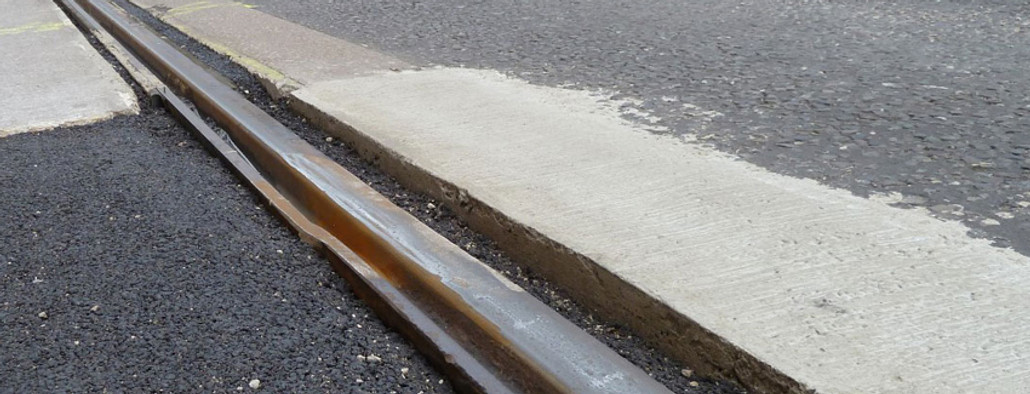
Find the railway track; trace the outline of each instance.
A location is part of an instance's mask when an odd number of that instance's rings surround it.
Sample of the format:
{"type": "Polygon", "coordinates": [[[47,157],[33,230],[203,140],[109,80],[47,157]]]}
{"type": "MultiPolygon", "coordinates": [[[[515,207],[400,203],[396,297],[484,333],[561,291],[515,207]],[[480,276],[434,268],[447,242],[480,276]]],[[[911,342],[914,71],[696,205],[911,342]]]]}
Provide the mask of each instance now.
{"type": "Polygon", "coordinates": [[[58,0],[69,15],[87,29],[112,35],[131,57],[122,59],[148,89],[148,94],[157,98],[215,154],[270,205],[291,228],[330,259],[334,268],[383,319],[407,338],[450,378],[455,389],[466,392],[669,392],[661,384],[561,316],[399,208],[253,104],[210,71],[189,58],[139,22],[105,0],[58,0]],[[205,122],[204,115],[229,134],[225,140],[205,122]]]}

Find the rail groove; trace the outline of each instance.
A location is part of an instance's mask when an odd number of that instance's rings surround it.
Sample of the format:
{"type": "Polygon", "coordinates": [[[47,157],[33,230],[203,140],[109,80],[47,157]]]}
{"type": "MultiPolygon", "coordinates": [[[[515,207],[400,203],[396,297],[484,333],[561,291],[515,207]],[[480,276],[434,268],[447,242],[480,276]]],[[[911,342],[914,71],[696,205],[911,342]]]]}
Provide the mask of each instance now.
{"type": "Polygon", "coordinates": [[[463,392],[607,392],[612,393],[669,392],[664,386],[537,300],[387,200],[225,84],[213,74],[115,6],[103,0],[59,0],[72,17],[94,30],[105,29],[168,85],[149,92],[162,98],[167,107],[242,179],[269,202],[279,215],[307,241],[319,248],[381,318],[405,336],[451,379],[453,386],[463,392]],[[184,96],[228,133],[233,144],[222,140],[186,103],[171,92],[184,96]]]}

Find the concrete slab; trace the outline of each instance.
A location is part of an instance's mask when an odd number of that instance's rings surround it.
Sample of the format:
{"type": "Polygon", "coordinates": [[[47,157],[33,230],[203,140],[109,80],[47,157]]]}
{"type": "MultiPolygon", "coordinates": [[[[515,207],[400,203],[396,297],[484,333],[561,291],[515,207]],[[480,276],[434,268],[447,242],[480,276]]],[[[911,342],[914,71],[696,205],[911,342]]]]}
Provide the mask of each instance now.
{"type": "Polygon", "coordinates": [[[134,94],[111,67],[91,46],[54,3],[48,1],[28,0],[9,0],[0,5],[0,49],[4,55],[0,57],[0,80],[0,137],[22,132],[42,130],[59,126],[87,123],[112,117],[118,114],[135,113],[138,109],[134,94]]]}
{"type": "MultiPolygon", "coordinates": [[[[599,267],[786,375],[819,392],[1025,392],[1030,389],[1030,338],[1025,333],[1030,317],[1030,258],[967,236],[963,225],[934,219],[925,212],[899,209],[809,181],[780,176],[699,146],[655,136],[620,119],[618,112],[583,92],[539,87],[486,71],[443,69],[317,83],[293,93],[297,99],[319,108],[436,177],[463,188],[464,192],[528,228],[582,255],[599,267]]],[[[656,325],[655,316],[640,316],[644,325],[656,325]]]]}
{"type": "Polygon", "coordinates": [[[197,37],[206,45],[230,57],[264,79],[280,91],[289,91],[308,83],[395,69],[404,69],[412,67],[397,59],[263,13],[244,3],[224,0],[199,1],[181,0],[141,0],[134,3],[150,10],[165,22],[197,37]]]}
{"type": "Polygon", "coordinates": [[[193,36],[229,53],[245,53],[260,65],[278,63],[283,77],[304,81],[293,94],[297,108],[358,148],[408,184],[443,199],[474,226],[499,240],[510,253],[569,289],[581,301],[630,326],[656,344],[709,373],[734,378],[759,391],[876,392],[1030,392],[1030,338],[1023,333],[1030,320],[1030,258],[967,236],[964,225],[934,219],[925,211],[891,208],[884,199],[865,199],[809,181],[779,176],[697,145],[655,135],[623,120],[613,105],[584,92],[534,86],[487,71],[445,69],[392,73],[379,66],[343,76],[329,69],[347,60],[327,61],[325,73],[290,71],[305,59],[278,51],[299,26],[291,26],[275,37],[251,36],[247,52],[239,52],[232,36],[248,34],[247,23],[200,23],[202,13],[232,5],[173,14],[177,0],[134,0],[164,12],[165,19],[188,27],[193,36]]]}

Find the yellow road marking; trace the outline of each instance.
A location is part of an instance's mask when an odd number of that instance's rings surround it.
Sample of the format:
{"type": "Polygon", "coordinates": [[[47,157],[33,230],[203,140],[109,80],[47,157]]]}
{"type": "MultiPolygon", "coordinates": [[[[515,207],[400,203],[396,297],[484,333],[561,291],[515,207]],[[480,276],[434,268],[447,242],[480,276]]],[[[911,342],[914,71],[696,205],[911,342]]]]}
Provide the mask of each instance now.
{"type": "Polygon", "coordinates": [[[166,13],[168,16],[180,16],[207,9],[223,7],[238,7],[250,9],[258,7],[256,5],[248,4],[241,2],[221,2],[200,1],[169,9],[166,13]]]}
{"type": "Polygon", "coordinates": [[[206,39],[195,33],[187,27],[181,24],[169,21],[172,26],[192,37],[194,37],[201,43],[207,46],[211,49],[232,59],[246,68],[253,73],[260,75],[276,84],[281,83],[293,85],[298,85],[298,83],[281,72],[255,59],[239,53],[222,44],[206,39]]]}
{"type": "Polygon", "coordinates": [[[44,32],[58,30],[67,26],[71,26],[71,24],[67,22],[36,22],[23,25],[6,28],[0,28],[0,36],[19,34],[29,32],[44,32]]]}

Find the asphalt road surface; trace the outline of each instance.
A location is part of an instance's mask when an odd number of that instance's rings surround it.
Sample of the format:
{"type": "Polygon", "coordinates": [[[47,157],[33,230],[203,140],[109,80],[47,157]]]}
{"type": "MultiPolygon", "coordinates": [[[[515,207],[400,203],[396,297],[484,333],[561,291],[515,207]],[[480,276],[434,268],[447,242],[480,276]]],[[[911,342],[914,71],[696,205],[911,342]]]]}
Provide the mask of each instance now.
{"type": "Polygon", "coordinates": [[[386,328],[317,254],[264,209],[262,204],[188,134],[160,110],[146,109],[143,115],[122,117],[94,125],[0,138],[0,333],[0,392],[252,392],[254,387],[267,392],[451,392],[449,385],[399,335],[386,328]]]}
{"type": "Polygon", "coordinates": [[[1030,6],[1023,1],[905,1],[901,2],[772,0],[523,1],[473,0],[338,1],[330,0],[293,1],[249,0],[261,10],[337,36],[368,45],[420,65],[441,65],[496,69],[541,84],[610,91],[613,98],[635,100],[628,108],[645,111],[661,119],[653,122],[655,132],[694,138],[779,173],[809,178],[862,195],[902,193],[901,207],[924,207],[942,218],[963,220],[973,233],[1030,255],[1030,75],[1025,61],[1030,58],[1030,6]]]}

